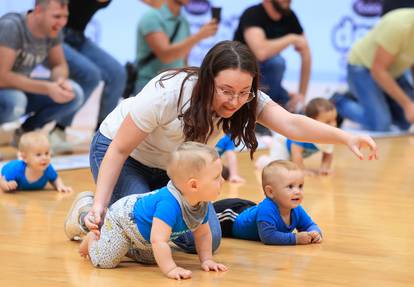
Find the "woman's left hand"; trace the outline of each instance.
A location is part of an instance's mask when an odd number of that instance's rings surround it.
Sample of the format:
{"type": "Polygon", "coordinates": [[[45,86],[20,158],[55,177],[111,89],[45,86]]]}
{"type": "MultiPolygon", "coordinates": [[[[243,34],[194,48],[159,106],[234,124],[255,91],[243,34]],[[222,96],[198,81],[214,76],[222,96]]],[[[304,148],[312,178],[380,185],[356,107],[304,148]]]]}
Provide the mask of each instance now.
{"type": "Polygon", "coordinates": [[[377,159],[377,146],[375,142],[370,136],[364,135],[351,135],[347,143],[348,146],[351,150],[359,159],[363,160],[364,158],[362,151],[363,148],[368,147],[370,151],[368,158],[370,160],[377,159]]]}

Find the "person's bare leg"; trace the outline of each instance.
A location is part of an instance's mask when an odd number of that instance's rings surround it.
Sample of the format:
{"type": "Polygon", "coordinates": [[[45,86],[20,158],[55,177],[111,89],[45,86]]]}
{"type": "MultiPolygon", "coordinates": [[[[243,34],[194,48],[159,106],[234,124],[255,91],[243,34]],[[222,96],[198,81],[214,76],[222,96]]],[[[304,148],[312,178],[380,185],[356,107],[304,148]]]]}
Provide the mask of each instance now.
{"type": "Polygon", "coordinates": [[[87,257],[89,254],[89,247],[91,243],[97,240],[96,236],[93,232],[89,232],[83,239],[81,243],[79,248],[79,252],[82,257],[87,257]]]}

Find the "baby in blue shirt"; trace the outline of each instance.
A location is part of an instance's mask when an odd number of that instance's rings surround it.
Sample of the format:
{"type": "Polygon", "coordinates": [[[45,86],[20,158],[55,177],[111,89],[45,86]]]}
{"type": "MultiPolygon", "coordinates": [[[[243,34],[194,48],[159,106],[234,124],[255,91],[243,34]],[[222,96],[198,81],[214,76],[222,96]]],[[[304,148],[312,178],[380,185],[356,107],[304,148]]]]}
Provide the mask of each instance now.
{"type": "Polygon", "coordinates": [[[220,200],[214,203],[214,207],[218,216],[222,230],[223,237],[229,237],[242,239],[262,241],[264,244],[275,245],[289,245],[318,243],[322,242],[321,230],[312,220],[306,212],[300,205],[303,199],[304,172],[292,161],[278,160],[270,163],[263,169],[262,176],[262,185],[266,198],[258,204],[245,200],[236,198],[220,200]],[[291,233],[296,229],[297,233],[291,233]]]}
{"type": "MultiPolygon", "coordinates": [[[[304,170],[306,175],[328,175],[332,172],[331,168],[332,164],[334,147],[332,144],[316,144],[293,141],[294,140],[287,139],[286,144],[291,160],[299,165],[304,170]],[[306,169],[303,162],[304,159],[319,151],[322,152],[321,164],[318,170],[306,169]]],[[[322,98],[315,98],[306,105],[305,111],[305,115],[320,122],[336,127],[337,125],[337,112],[335,107],[329,100],[322,98]]]]}
{"type": "Polygon", "coordinates": [[[63,182],[51,164],[51,158],[50,145],[47,136],[43,133],[39,131],[34,131],[23,134],[19,142],[18,151],[20,159],[11,161],[4,165],[1,171],[0,185],[0,189],[6,192],[9,192],[17,190],[39,190],[44,189],[47,183],[50,182],[54,188],[60,192],[70,192],[72,188],[65,186],[63,182]]]}
{"type": "Polygon", "coordinates": [[[173,153],[167,167],[167,172],[171,180],[166,187],[150,193],[130,195],[120,199],[111,206],[106,214],[103,226],[100,231],[89,232],[81,244],[80,249],[81,256],[88,256],[95,267],[106,268],[113,268],[117,266],[125,255],[141,263],[157,263],[162,272],[170,279],[186,279],[191,277],[191,271],[177,266],[172,257],[171,249],[169,245],[170,241],[190,230],[192,231],[201,266],[204,271],[227,271],[227,266],[214,262],[212,254],[212,238],[208,220],[208,203],[216,199],[219,194],[223,179],[221,175],[222,169],[222,163],[217,153],[214,149],[203,144],[192,142],[187,142],[180,145],[178,149],[173,153]]]}
{"type": "MultiPolygon", "coordinates": [[[[325,176],[331,174],[332,170],[331,168],[333,159],[334,144],[323,144],[300,142],[285,138],[271,139],[265,138],[269,145],[271,150],[270,155],[261,155],[256,162],[256,167],[259,169],[263,168],[266,164],[273,160],[280,159],[289,159],[299,165],[300,168],[304,170],[305,175],[321,175],[325,176]],[[318,169],[305,168],[304,159],[318,152],[322,153],[321,165],[318,169]]],[[[322,98],[314,98],[306,105],[305,112],[306,116],[323,123],[336,127],[337,125],[337,112],[335,107],[329,100],[322,98]]]]}

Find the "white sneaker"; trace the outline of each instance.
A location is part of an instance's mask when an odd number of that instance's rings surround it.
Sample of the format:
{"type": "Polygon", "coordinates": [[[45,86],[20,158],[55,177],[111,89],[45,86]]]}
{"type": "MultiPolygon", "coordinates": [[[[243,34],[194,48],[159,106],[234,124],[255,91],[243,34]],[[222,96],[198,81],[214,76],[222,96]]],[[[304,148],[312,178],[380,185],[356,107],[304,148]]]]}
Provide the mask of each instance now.
{"type": "Polygon", "coordinates": [[[78,194],[75,199],[69,211],[65,220],[64,227],[65,232],[68,239],[73,240],[80,240],[82,235],[86,235],[88,231],[83,228],[80,222],[80,214],[87,212],[91,209],[93,202],[94,197],[94,193],[90,191],[85,191],[78,194]]]}
{"type": "Polygon", "coordinates": [[[49,135],[49,139],[52,150],[55,154],[64,153],[69,153],[73,152],[73,149],[72,144],[67,141],[66,135],[65,131],[61,130],[62,129],[55,128],[49,135]]]}

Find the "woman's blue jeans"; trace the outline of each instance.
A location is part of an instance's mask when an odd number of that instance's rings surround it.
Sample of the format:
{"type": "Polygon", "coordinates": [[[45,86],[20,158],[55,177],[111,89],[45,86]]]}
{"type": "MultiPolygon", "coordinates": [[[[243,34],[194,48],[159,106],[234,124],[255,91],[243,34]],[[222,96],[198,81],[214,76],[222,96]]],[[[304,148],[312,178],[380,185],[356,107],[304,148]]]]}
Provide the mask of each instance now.
{"type": "MultiPolygon", "coordinates": [[[[128,195],[146,193],[164,186],[168,183],[169,179],[165,170],[149,167],[141,163],[130,157],[128,157],[124,164],[117,182],[114,189],[110,202],[110,205],[119,199],[128,195]]],[[[90,151],[90,164],[92,173],[96,182],[100,165],[111,142],[111,140],[102,135],[98,130],[92,141],[90,151]]],[[[210,202],[209,211],[209,223],[212,235],[213,243],[213,252],[219,247],[221,239],[221,229],[213,206],[210,202]]],[[[191,232],[187,232],[187,233],[172,241],[186,252],[195,253],[196,251],[193,236],[191,232]]]]}

